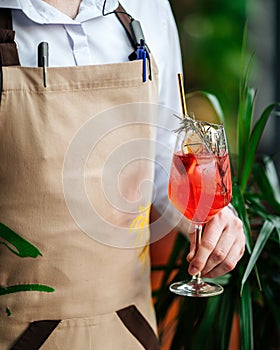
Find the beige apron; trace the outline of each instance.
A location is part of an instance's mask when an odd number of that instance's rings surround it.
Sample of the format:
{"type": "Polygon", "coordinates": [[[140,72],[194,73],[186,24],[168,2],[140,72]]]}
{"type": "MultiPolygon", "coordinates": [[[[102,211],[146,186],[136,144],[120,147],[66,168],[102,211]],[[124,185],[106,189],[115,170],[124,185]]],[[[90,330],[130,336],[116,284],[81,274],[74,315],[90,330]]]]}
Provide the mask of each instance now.
{"type": "Polygon", "coordinates": [[[148,179],[150,183],[153,178],[153,166],[156,112],[154,105],[157,101],[157,72],[153,63],[153,79],[142,82],[142,60],[125,63],[92,66],[57,68],[47,68],[47,88],[43,86],[42,69],[16,66],[3,67],[3,88],[0,112],[0,221],[39,249],[42,255],[35,258],[16,256],[5,244],[0,244],[0,287],[18,286],[26,284],[52,287],[49,291],[20,291],[0,296],[0,349],[86,350],[135,349],[156,349],[156,322],[151,300],[148,242],[149,236],[148,218],[151,199],[151,186],[145,187],[145,196],[141,196],[142,181],[148,179]]]}

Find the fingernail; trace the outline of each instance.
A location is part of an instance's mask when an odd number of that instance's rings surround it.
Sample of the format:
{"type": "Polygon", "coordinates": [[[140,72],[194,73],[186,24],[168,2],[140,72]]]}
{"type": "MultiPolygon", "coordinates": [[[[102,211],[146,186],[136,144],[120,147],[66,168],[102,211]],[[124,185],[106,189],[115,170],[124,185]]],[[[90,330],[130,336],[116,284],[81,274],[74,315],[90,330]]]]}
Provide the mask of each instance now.
{"type": "Polygon", "coordinates": [[[199,271],[196,267],[191,265],[189,268],[189,271],[190,275],[195,275],[199,273],[199,271]]]}
{"type": "Polygon", "coordinates": [[[189,253],[186,258],[187,261],[190,262],[191,262],[193,255],[194,254],[189,253]]]}

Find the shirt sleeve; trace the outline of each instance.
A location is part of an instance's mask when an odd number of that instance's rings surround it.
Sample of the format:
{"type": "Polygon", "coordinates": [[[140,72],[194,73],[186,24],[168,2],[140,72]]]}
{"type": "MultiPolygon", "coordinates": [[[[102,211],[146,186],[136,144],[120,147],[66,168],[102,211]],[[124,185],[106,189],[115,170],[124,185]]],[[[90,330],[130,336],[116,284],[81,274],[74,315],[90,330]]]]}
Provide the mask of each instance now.
{"type": "Polygon", "coordinates": [[[179,230],[186,234],[191,230],[191,224],[179,211],[172,206],[168,199],[168,183],[170,170],[176,137],[174,130],[178,128],[179,122],[175,115],[180,116],[181,112],[181,108],[177,74],[182,72],[181,52],[178,33],[175,21],[168,1],[162,1],[162,12],[161,17],[164,22],[162,27],[164,31],[161,40],[165,41],[165,51],[161,56],[162,60],[159,72],[159,100],[158,123],[156,146],[155,179],[153,198],[153,204],[155,208],[169,224],[169,229],[177,227],[179,230]]]}

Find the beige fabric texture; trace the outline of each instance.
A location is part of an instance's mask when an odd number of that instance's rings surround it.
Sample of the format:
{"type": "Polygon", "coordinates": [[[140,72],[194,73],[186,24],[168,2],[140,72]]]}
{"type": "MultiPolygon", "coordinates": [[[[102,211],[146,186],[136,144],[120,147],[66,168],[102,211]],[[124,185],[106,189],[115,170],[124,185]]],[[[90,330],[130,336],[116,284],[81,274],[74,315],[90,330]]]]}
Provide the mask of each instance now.
{"type": "Polygon", "coordinates": [[[152,81],[142,82],[142,61],[96,66],[47,68],[47,88],[43,87],[42,69],[26,67],[3,67],[3,90],[0,111],[0,221],[32,243],[41,251],[42,255],[36,259],[17,257],[4,246],[0,244],[0,286],[8,286],[26,283],[49,285],[55,289],[53,293],[37,292],[23,292],[0,296],[0,349],[6,350],[33,320],[63,320],[42,347],[43,350],[68,349],[139,349],[143,348],[123,326],[114,311],[134,303],[156,331],[155,316],[151,301],[150,280],[150,269],[147,242],[141,247],[134,247],[139,231],[147,241],[149,234],[148,224],[132,233],[131,224],[140,211],[129,212],[118,208],[118,203],[140,201],[144,207],[151,201],[151,188],[143,204],[139,198],[139,187],[143,179],[153,180],[153,161],[145,162],[145,158],[151,160],[154,156],[152,144],[145,149],[146,154],[130,166],[125,163],[122,173],[118,174],[123,145],[133,140],[154,140],[156,117],[155,109],[149,106],[157,103],[157,73],[155,68],[152,81]],[[92,148],[82,164],[78,154],[70,154],[68,168],[65,174],[65,157],[74,141],[84,143],[85,134],[92,148]],[[83,166],[83,180],[93,216],[88,218],[88,205],[84,205],[84,198],[80,196],[79,177],[75,160],[83,166]],[[118,183],[120,192],[112,194],[112,200],[107,195],[111,193],[108,178],[105,189],[101,178],[112,171],[112,184],[118,183]],[[76,217],[85,217],[89,221],[85,225],[90,234],[76,221],[76,217]],[[84,131],[98,130],[92,141],[84,131]],[[7,307],[13,312],[9,318],[5,311],[7,307]],[[66,177],[68,184],[66,197],[64,182],[66,177]],[[116,158],[110,157],[119,148],[116,158]],[[67,195],[70,203],[65,203],[67,195]],[[98,133],[103,127],[104,133],[98,133]]]}

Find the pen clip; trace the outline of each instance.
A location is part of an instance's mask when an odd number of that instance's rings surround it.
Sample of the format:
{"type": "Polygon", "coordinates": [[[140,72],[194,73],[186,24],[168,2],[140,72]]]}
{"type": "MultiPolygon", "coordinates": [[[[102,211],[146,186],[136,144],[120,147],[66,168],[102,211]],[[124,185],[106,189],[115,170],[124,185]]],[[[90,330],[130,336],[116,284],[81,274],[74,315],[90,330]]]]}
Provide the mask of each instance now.
{"type": "Polygon", "coordinates": [[[38,46],[38,67],[42,67],[43,69],[43,81],[44,87],[47,87],[47,68],[49,64],[49,50],[48,43],[46,42],[41,42],[38,46]]]}
{"type": "Polygon", "coordinates": [[[146,45],[146,54],[148,62],[149,73],[148,77],[151,82],[152,80],[152,71],[151,64],[151,60],[148,47],[146,45]]]}

